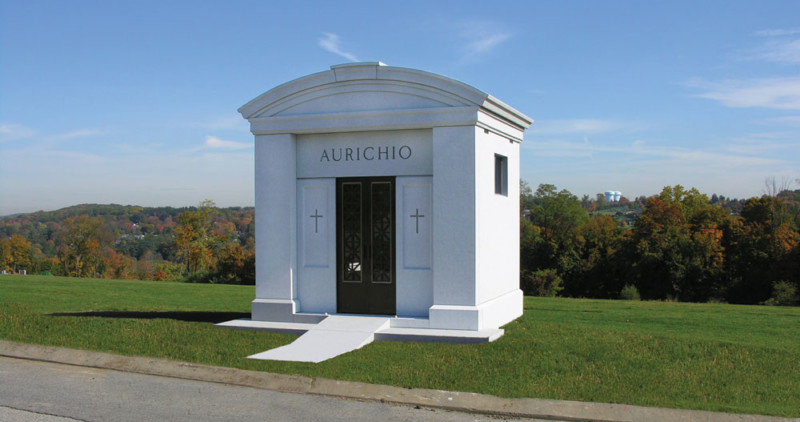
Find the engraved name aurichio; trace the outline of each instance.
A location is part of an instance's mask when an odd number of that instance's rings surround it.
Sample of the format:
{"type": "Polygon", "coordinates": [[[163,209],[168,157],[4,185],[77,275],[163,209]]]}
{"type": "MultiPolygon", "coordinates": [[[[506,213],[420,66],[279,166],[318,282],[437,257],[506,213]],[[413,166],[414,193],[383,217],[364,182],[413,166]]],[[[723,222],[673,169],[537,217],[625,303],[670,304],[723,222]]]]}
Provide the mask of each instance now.
{"type": "Polygon", "coordinates": [[[380,146],[376,147],[370,146],[362,148],[360,147],[353,148],[349,147],[343,148],[331,148],[323,150],[319,162],[342,161],[359,161],[363,160],[367,161],[378,160],[395,160],[397,159],[406,160],[410,158],[412,154],[411,146],[403,145],[399,147],[395,146],[380,146]]]}

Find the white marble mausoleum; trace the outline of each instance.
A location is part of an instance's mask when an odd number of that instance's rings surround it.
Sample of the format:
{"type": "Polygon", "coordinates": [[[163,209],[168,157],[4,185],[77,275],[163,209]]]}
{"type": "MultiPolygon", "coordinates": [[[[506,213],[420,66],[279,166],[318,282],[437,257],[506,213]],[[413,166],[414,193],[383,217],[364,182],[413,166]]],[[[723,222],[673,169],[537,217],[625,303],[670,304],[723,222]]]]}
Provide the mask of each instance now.
{"type": "Polygon", "coordinates": [[[519,150],[524,131],[533,120],[488,94],[458,81],[419,70],[387,66],[381,63],[353,63],[338,66],[276,86],[238,109],[248,122],[255,137],[256,299],[252,302],[252,321],[312,325],[333,314],[388,315],[387,333],[403,334],[403,330],[452,330],[492,332],[523,314],[522,293],[519,287],[519,150]]]}

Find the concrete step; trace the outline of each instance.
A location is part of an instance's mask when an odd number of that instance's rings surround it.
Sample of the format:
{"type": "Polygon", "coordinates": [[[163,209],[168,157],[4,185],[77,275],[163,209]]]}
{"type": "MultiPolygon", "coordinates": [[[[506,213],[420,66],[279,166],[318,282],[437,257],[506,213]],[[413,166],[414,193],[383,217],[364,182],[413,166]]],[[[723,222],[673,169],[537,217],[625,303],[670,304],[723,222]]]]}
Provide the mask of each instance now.
{"type": "Polygon", "coordinates": [[[375,341],[427,342],[438,342],[458,344],[467,344],[492,342],[501,337],[504,333],[504,329],[490,329],[477,331],[435,329],[401,328],[388,328],[380,331],[375,334],[375,341]]]}
{"type": "Polygon", "coordinates": [[[216,327],[223,328],[241,329],[248,330],[261,330],[273,332],[300,335],[305,333],[318,324],[314,323],[279,322],[265,321],[255,321],[248,319],[239,319],[215,324],[216,327]]]}

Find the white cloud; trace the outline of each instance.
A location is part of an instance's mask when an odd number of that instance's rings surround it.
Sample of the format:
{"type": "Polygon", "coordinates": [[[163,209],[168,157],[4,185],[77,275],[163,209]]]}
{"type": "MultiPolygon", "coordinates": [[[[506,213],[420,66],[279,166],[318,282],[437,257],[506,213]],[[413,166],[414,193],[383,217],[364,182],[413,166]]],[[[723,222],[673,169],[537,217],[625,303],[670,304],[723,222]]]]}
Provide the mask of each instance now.
{"type": "Polygon", "coordinates": [[[107,159],[97,154],[85,153],[76,151],[54,150],[47,153],[42,153],[36,158],[41,158],[43,154],[63,160],[67,160],[75,163],[91,165],[105,161],[107,159]]]}
{"type": "Polygon", "coordinates": [[[798,133],[790,130],[783,132],[765,132],[751,133],[731,139],[723,144],[719,149],[726,152],[736,155],[744,155],[754,157],[772,157],[776,159],[775,161],[790,165],[795,164],[790,160],[786,160],[785,157],[790,157],[797,156],[800,151],[800,145],[798,142],[798,133]]]}
{"type": "Polygon", "coordinates": [[[691,82],[687,85],[700,88],[707,91],[694,96],[718,101],[724,106],[737,108],[746,107],[754,107],[795,110],[800,110],[800,77],[787,77],[785,78],[770,78],[739,80],[730,80],[719,83],[709,83],[698,81],[691,82]]]}
{"type": "Polygon", "coordinates": [[[2,123],[0,126],[0,142],[10,141],[22,139],[29,138],[35,135],[36,131],[32,129],[25,126],[11,123],[2,123]]]}
{"type": "Polygon", "coordinates": [[[640,139],[624,145],[595,145],[587,140],[570,142],[562,140],[536,141],[527,138],[522,144],[521,159],[521,178],[534,185],[541,183],[552,183],[579,196],[586,194],[591,196],[609,189],[622,191],[626,197],[631,198],[640,195],[652,195],[659,192],[663,186],[679,184],[688,187],[696,187],[702,192],[723,194],[727,196],[743,198],[760,195],[765,176],[779,174],[800,175],[793,159],[800,151],[796,143],[775,142],[766,149],[759,149],[758,145],[741,143],[737,147],[731,148],[708,146],[697,146],[681,148],[668,145],[655,145],[640,139]]]}
{"type": "Polygon", "coordinates": [[[522,148],[536,151],[535,154],[539,157],[589,157],[594,153],[600,151],[586,141],[582,143],[559,140],[525,140],[522,144],[522,148]]]}
{"type": "MultiPolygon", "coordinates": [[[[451,58],[455,59],[455,64],[459,66],[473,63],[490,54],[516,36],[516,31],[511,26],[489,18],[459,18],[450,16],[443,20],[438,18],[434,19],[423,20],[429,31],[437,36],[447,40],[450,48],[447,53],[452,54],[451,58]]],[[[543,91],[535,91],[536,94],[543,91]]]]}
{"type": "Polygon", "coordinates": [[[221,116],[206,122],[203,122],[201,126],[208,129],[216,131],[219,130],[240,129],[247,130],[249,127],[248,122],[239,114],[231,114],[229,115],[221,116]]]}
{"type": "Polygon", "coordinates": [[[786,116],[782,117],[771,118],[764,120],[765,123],[800,127],[800,116],[786,116]]]}
{"type": "Polygon", "coordinates": [[[52,141],[64,141],[100,135],[106,132],[99,129],[79,129],[64,133],[49,134],[42,134],[35,130],[22,125],[13,124],[0,124],[0,142],[31,138],[41,135],[39,140],[52,141]]]}
{"type": "Polygon", "coordinates": [[[48,137],[49,140],[60,141],[70,140],[75,139],[94,136],[99,135],[103,133],[103,131],[96,129],[81,129],[65,133],[52,135],[48,137]]]}
{"type": "Polygon", "coordinates": [[[232,141],[223,140],[213,136],[206,136],[206,140],[205,143],[206,147],[214,149],[225,149],[230,150],[252,148],[252,144],[232,141]]]}
{"type": "Polygon", "coordinates": [[[355,62],[359,61],[357,57],[354,54],[342,51],[340,44],[340,40],[338,35],[333,33],[324,33],[324,38],[319,38],[318,41],[319,46],[328,51],[355,62]]]}
{"type": "Polygon", "coordinates": [[[462,56],[460,60],[462,63],[471,61],[481,56],[489,53],[510,39],[513,34],[508,31],[506,27],[489,20],[474,20],[469,20],[457,21],[450,25],[459,41],[462,56]]]}
{"type": "MultiPolygon", "coordinates": [[[[557,140],[535,141],[526,140],[522,145],[525,149],[534,150],[537,156],[556,157],[586,157],[601,153],[613,154],[630,161],[634,161],[654,158],[659,159],[676,160],[687,162],[703,163],[716,166],[722,165],[731,168],[746,166],[757,166],[783,164],[784,160],[754,156],[746,154],[730,154],[693,149],[657,147],[648,146],[644,140],[635,140],[628,146],[613,146],[595,145],[585,138],[583,143],[557,140]]],[[[748,153],[753,153],[751,149],[748,153]]]]}
{"type": "Polygon", "coordinates": [[[496,33],[480,31],[474,34],[468,35],[468,38],[472,38],[464,48],[467,54],[472,55],[480,54],[489,52],[510,38],[512,36],[507,33],[496,33]]]}
{"type": "Polygon", "coordinates": [[[612,131],[623,127],[620,123],[609,120],[595,119],[556,119],[552,120],[539,120],[531,127],[530,132],[535,135],[548,134],[593,134],[612,131]]]}
{"type": "Polygon", "coordinates": [[[800,28],[791,28],[789,29],[774,29],[760,30],[755,32],[756,35],[761,36],[769,36],[767,37],[782,36],[800,34],[800,28]]]}
{"type": "Polygon", "coordinates": [[[779,142],[767,140],[768,139],[746,139],[735,141],[725,146],[724,150],[735,154],[748,155],[760,155],[772,153],[784,147],[784,145],[779,142]]]}
{"type": "Polygon", "coordinates": [[[800,63],[800,39],[794,40],[774,40],[766,43],[757,51],[757,58],[778,63],[800,63]]]}

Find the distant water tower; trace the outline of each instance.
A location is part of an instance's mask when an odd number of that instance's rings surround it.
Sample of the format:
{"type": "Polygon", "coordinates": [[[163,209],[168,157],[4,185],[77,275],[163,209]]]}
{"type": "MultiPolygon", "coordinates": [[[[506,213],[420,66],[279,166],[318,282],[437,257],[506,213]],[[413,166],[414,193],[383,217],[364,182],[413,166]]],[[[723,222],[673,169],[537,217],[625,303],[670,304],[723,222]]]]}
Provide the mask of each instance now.
{"type": "Polygon", "coordinates": [[[614,194],[614,202],[618,202],[620,199],[622,195],[623,194],[619,191],[615,191],[614,194]]]}
{"type": "Polygon", "coordinates": [[[605,198],[607,202],[612,202],[614,201],[615,191],[605,191],[604,194],[605,198]]]}

